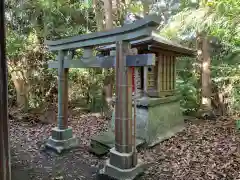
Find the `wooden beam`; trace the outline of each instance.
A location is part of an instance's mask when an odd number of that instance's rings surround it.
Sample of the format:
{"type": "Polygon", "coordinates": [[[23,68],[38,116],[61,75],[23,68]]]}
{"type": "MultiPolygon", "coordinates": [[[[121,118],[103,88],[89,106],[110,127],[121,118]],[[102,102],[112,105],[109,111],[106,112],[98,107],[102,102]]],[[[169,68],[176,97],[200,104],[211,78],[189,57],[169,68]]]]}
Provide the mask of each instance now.
{"type": "MultiPolygon", "coordinates": [[[[84,58],[80,60],[73,60],[65,59],[64,62],[64,68],[93,68],[97,67],[102,68],[108,68],[115,67],[115,60],[116,56],[107,56],[105,57],[100,57],[84,58]]],[[[127,61],[127,66],[130,67],[132,66],[137,67],[152,65],[155,65],[156,58],[155,54],[142,54],[138,55],[129,55],[126,57],[127,61]]],[[[52,61],[48,63],[49,67],[50,68],[59,68],[59,62],[55,61],[52,61]]]]}
{"type": "Polygon", "coordinates": [[[126,34],[126,33],[138,30],[143,27],[152,26],[158,26],[160,21],[158,16],[156,16],[150,15],[152,16],[147,16],[143,19],[141,19],[136,22],[132,24],[127,24],[122,27],[119,27],[109,31],[97,32],[89,34],[84,35],[80,35],[57,40],[46,40],[45,43],[46,45],[51,46],[55,46],[72,43],[75,42],[79,42],[80,44],[83,42],[85,42],[85,44],[88,44],[88,42],[94,39],[100,39],[100,41],[106,38],[110,38],[109,37],[113,38],[113,36],[116,36],[120,34],[126,34]]]}
{"type": "Polygon", "coordinates": [[[151,35],[153,28],[154,27],[143,27],[145,28],[136,29],[135,31],[125,32],[112,36],[114,35],[103,37],[95,37],[93,38],[80,41],[74,40],[72,42],[59,44],[60,45],[49,45],[48,48],[51,51],[67,50],[76,49],[87,47],[90,47],[95,46],[93,47],[111,44],[119,40],[129,40],[129,41],[141,39],[147,37],[151,35]]]}

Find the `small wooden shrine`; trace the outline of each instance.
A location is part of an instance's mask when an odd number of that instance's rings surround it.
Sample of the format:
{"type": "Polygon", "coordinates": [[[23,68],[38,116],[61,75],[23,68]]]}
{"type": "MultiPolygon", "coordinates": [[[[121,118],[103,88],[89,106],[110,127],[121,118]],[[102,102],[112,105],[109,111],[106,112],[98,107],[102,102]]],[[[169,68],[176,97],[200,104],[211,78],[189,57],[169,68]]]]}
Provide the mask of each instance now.
{"type": "Polygon", "coordinates": [[[101,169],[100,174],[117,179],[133,179],[144,171],[143,163],[137,157],[136,144],[146,143],[152,145],[180,131],[183,127],[183,121],[178,98],[175,87],[176,71],[176,56],[194,56],[194,51],[183,47],[157,35],[156,28],[159,24],[160,17],[148,16],[143,19],[141,19],[132,24],[125,25],[117,28],[110,31],[94,33],[51,41],[45,41],[50,51],[57,51],[58,55],[56,60],[49,62],[49,68],[54,68],[58,69],[58,122],[57,127],[53,128],[51,135],[46,143],[46,147],[51,148],[60,153],[67,149],[78,146],[78,139],[73,134],[72,128],[68,126],[68,72],[69,68],[115,68],[116,80],[116,93],[115,110],[112,117],[112,124],[110,130],[92,138],[91,149],[98,154],[102,154],[110,149],[110,157],[106,162],[103,169],[101,169]],[[75,52],[79,49],[83,49],[83,56],[79,56],[75,52]],[[93,50],[97,48],[101,56],[95,56],[93,50]],[[137,107],[134,114],[133,101],[137,107]],[[136,96],[132,96],[133,92],[136,96]],[[132,116],[136,114],[136,118],[132,116]]]}
{"type": "MultiPolygon", "coordinates": [[[[137,40],[131,42],[132,54],[141,54],[154,53],[156,57],[155,65],[142,67],[134,67],[134,76],[135,86],[133,90],[135,94],[133,98],[135,97],[136,109],[136,131],[137,145],[143,144],[147,144],[147,146],[152,146],[170,137],[183,130],[184,126],[184,122],[179,100],[180,96],[177,92],[176,85],[176,69],[177,57],[186,56],[195,56],[195,52],[192,49],[186,48],[163,37],[159,36],[154,30],[158,27],[158,23],[155,23],[151,28],[152,33],[147,37],[137,40]]],[[[97,154],[104,154],[111,148],[114,146],[115,111],[113,111],[110,130],[92,138],[91,151],[97,154]]],[[[102,56],[108,56],[115,53],[115,44],[98,48],[98,50],[102,56]]],[[[112,101],[115,101],[114,96],[112,101]]]]}

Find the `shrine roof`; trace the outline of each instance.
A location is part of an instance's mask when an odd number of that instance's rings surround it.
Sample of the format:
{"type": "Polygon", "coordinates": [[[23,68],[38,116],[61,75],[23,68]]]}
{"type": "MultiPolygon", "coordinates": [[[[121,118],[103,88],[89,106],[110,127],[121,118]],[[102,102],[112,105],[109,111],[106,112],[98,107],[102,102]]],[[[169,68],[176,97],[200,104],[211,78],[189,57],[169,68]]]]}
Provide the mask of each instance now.
{"type": "MultiPolygon", "coordinates": [[[[137,47],[143,45],[147,45],[148,50],[155,49],[157,52],[158,50],[164,52],[162,51],[174,52],[180,55],[187,56],[195,56],[196,52],[195,50],[185,47],[181,45],[180,44],[170,40],[157,34],[158,33],[153,31],[151,35],[151,36],[141,39],[132,41],[130,42],[133,47],[137,47]]],[[[114,50],[115,48],[115,44],[110,44],[112,45],[102,46],[97,48],[98,51],[105,51],[114,50]]]]}
{"type": "Polygon", "coordinates": [[[81,35],[55,40],[46,40],[45,43],[50,51],[68,50],[72,50],[82,48],[98,48],[98,50],[105,50],[110,48],[114,48],[116,41],[124,40],[129,41],[132,45],[141,44],[147,44],[150,46],[154,46],[159,49],[171,51],[190,56],[195,54],[195,51],[184,47],[178,44],[160,36],[156,33],[156,29],[159,25],[160,19],[158,16],[147,16],[142,19],[138,20],[131,24],[127,24],[121,27],[116,28],[112,30],[81,35]]]}

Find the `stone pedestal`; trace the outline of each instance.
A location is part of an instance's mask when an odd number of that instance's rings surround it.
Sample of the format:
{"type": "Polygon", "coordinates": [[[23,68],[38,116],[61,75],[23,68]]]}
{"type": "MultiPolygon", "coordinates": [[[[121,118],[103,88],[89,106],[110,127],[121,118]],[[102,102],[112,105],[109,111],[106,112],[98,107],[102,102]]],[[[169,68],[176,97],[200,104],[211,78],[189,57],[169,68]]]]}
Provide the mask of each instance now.
{"type": "MultiPolygon", "coordinates": [[[[145,143],[146,145],[150,147],[155,145],[166,139],[167,139],[173,136],[184,129],[184,120],[180,106],[179,96],[168,96],[170,97],[156,98],[144,97],[137,99],[136,104],[137,102],[136,117],[136,130],[137,146],[141,145],[145,143]]],[[[113,112],[112,117],[111,123],[111,127],[108,132],[103,132],[96,136],[92,137],[91,146],[91,150],[97,154],[103,154],[109,151],[110,148],[114,147],[114,143],[115,138],[113,133],[115,128],[115,112],[113,112]]]]}
{"type": "Polygon", "coordinates": [[[59,153],[63,152],[64,150],[68,150],[77,146],[78,145],[78,141],[76,137],[73,136],[72,129],[73,128],[69,127],[66,129],[62,130],[56,127],[52,129],[52,134],[48,140],[46,144],[46,147],[50,148],[54,150],[59,153]]]}
{"type": "Polygon", "coordinates": [[[103,169],[101,169],[98,175],[98,179],[107,179],[126,180],[133,180],[144,172],[144,165],[139,159],[135,159],[137,158],[137,154],[135,152],[129,153],[121,153],[115,150],[115,148],[112,148],[110,151],[110,159],[107,160],[105,165],[103,169]]]}

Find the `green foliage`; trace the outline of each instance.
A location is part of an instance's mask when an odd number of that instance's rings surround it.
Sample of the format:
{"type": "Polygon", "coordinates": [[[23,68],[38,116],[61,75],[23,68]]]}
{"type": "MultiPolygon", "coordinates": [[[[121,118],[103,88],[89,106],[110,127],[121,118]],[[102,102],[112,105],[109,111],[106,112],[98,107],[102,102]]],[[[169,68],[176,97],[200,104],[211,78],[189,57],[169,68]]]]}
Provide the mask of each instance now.
{"type": "MultiPolygon", "coordinates": [[[[16,0],[6,1],[7,39],[7,55],[9,62],[9,69],[10,73],[17,70],[21,72],[26,82],[30,84],[30,89],[28,93],[30,107],[38,107],[46,101],[45,98],[51,88],[57,85],[56,70],[48,69],[45,63],[50,59],[52,60],[56,58],[54,54],[47,52],[44,47],[44,39],[52,39],[80,34],[96,30],[91,0],[81,1],[73,0],[69,1],[63,0],[41,0],[31,1],[21,0],[20,2],[16,0]]],[[[239,83],[240,75],[238,66],[240,57],[240,1],[234,0],[213,0],[209,1],[203,0],[181,0],[181,4],[175,16],[171,16],[170,22],[164,26],[160,33],[163,35],[195,48],[195,36],[197,31],[204,31],[208,33],[209,37],[216,37],[219,42],[218,46],[213,46],[212,53],[212,65],[211,74],[214,82],[218,87],[221,92],[225,92],[232,110],[238,111],[240,106],[240,88],[239,83]]],[[[105,76],[100,69],[71,69],[69,73],[70,97],[71,101],[78,101],[81,99],[90,106],[100,99],[102,86],[105,76]]],[[[181,58],[178,65],[178,77],[177,86],[183,97],[181,101],[182,108],[187,112],[195,111],[199,105],[199,93],[200,89],[199,84],[200,75],[198,69],[198,65],[195,59],[181,58]]],[[[143,11],[142,4],[137,1],[133,1],[129,4],[121,3],[121,7],[118,13],[119,17],[116,21],[117,26],[121,24],[124,16],[127,11],[138,13],[143,11]]],[[[16,98],[16,93],[13,82],[9,81],[9,86],[10,102],[14,102],[16,98]]],[[[166,14],[172,14],[173,9],[168,4],[168,9],[166,14]]]]}
{"type": "MultiPolygon", "coordinates": [[[[230,0],[222,0],[200,1],[193,6],[192,1],[183,0],[181,6],[179,13],[172,17],[170,22],[161,30],[161,34],[169,38],[191,46],[193,48],[195,48],[195,39],[197,31],[198,32],[206,31],[212,43],[212,49],[210,49],[211,55],[211,73],[213,84],[217,85],[218,91],[224,95],[224,101],[232,113],[239,111],[240,91],[238,84],[240,79],[239,68],[238,68],[240,53],[239,55],[240,37],[240,1],[230,0]]],[[[188,112],[198,107],[199,99],[195,93],[199,92],[200,73],[197,69],[197,66],[190,67],[189,64],[196,64],[195,60],[193,59],[189,61],[184,61],[180,60],[179,77],[181,83],[179,83],[179,89],[183,95],[182,104],[183,108],[188,112]]]]}

